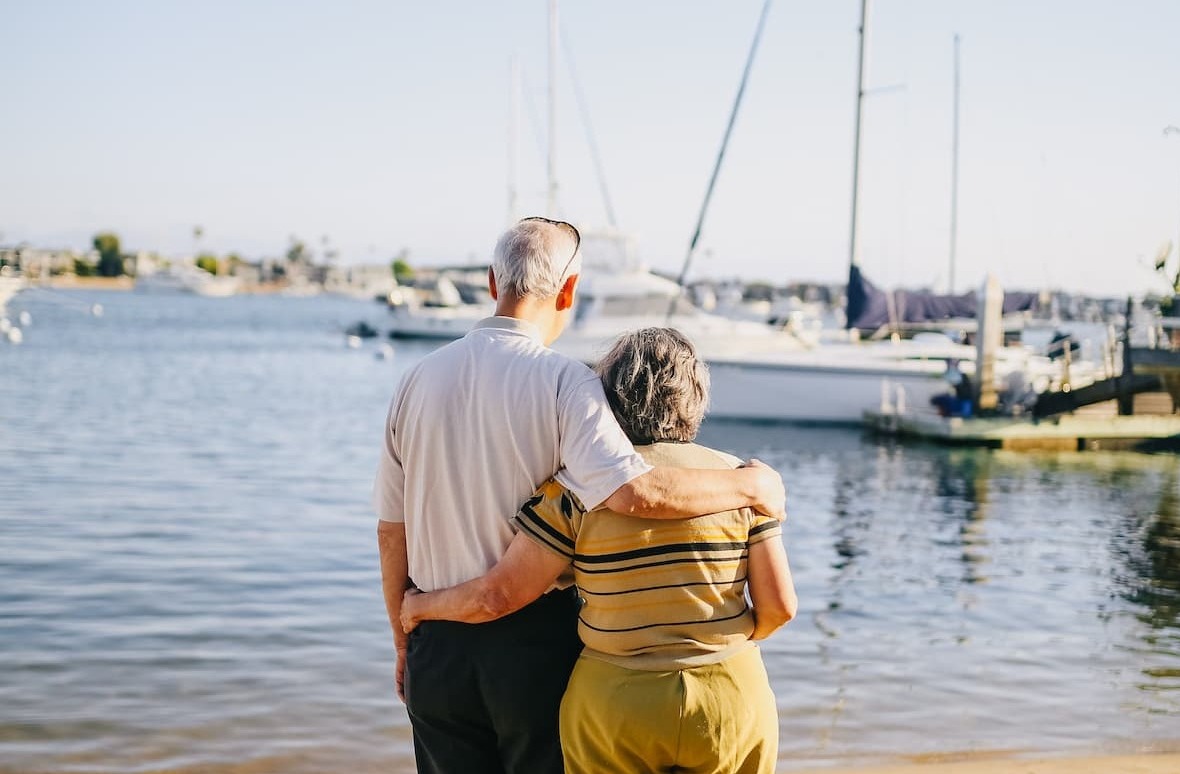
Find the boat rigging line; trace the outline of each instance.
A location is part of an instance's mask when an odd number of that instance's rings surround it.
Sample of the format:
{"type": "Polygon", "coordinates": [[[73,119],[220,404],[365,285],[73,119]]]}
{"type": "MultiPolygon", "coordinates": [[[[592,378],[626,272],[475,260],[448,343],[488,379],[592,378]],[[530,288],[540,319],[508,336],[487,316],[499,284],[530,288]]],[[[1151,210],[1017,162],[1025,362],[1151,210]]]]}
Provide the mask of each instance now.
{"type": "MultiPolygon", "coordinates": [[[[707,211],[732,133],[749,78],[751,70],[764,28],[772,0],[765,0],[737,93],[722,142],[707,188],[705,196],[682,268],[677,281],[683,290],[686,278],[699,241],[707,211]]],[[[674,297],[666,315],[670,318],[675,310],[678,299],[674,297]]]]}
{"type": "Polygon", "coordinates": [[[576,69],[572,50],[563,26],[560,32],[562,48],[565,54],[565,60],[573,88],[573,92],[582,122],[607,216],[608,223],[612,230],[618,229],[615,213],[606,180],[604,169],[590,118],[587,102],[576,69]]]}
{"type": "Polygon", "coordinates": [[[960,136],[960,36],[956,33],[954,37],[953,118],[951,196],[950,238],[949,253],[949,271],[947,292],[952,296],[955,292],[955,280],[958,222],[959,160],[960,136]]]}

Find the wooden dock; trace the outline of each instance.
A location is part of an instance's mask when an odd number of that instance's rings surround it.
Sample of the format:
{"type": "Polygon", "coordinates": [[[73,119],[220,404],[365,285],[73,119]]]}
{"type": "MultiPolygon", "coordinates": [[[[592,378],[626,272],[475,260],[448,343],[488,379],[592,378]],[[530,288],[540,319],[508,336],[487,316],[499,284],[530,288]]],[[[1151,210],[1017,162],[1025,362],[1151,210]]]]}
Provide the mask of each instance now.
{"type": "Polygon", "coordinates": [[[1016,450],[1094,450],[1099,449],[1180,450],[1180,415],[1151,415],[1113,416],[1069,414],[1038,420],[1021,417],[984,417],[978,418],[942,417],[932,412],[865,411],[864,417],[867,427],[874,432],[889,435],[912,437],[950,445],[971,445],[1016,450]]]}

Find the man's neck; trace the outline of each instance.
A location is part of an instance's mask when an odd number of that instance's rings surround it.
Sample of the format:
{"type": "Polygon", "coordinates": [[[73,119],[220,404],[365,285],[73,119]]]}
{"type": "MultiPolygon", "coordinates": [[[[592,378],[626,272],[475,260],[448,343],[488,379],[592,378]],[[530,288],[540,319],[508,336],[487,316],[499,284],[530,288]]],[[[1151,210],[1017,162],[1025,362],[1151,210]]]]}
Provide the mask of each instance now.
{"type": "Polygon", "coordinates": [[[509,298],[502,295],[497,302],[495,314],[499,316],[515,318],[529,323],[535,326],[542,334],[542,339],[547,346],[556,340],[561,331],[558,325],[557,314],[550,299],[545,300],[530,298],[509,298]]]}

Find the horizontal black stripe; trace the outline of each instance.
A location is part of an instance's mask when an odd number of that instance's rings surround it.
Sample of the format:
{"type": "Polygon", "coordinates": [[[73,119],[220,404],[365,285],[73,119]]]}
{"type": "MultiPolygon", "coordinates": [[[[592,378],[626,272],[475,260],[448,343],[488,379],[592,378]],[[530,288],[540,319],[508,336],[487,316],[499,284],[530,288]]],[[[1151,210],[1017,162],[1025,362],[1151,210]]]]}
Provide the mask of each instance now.
{"type": "Polygon", "coordinates": [[[748,533],[750,537],[757,535],[780,526],[780,523],[776,521],[770,521],[755,526],[748,533]]]}
{"type": "Polygon", "coordinates": [[[745,549],[747,545],[745,542],[690,542],[646,547],[629,551],[597,555],[575,554],[575,560],[590,563],[607,563],[623,561],[630,559],[687,551],[711,552],[728,550],[745,549]]]}
{"type": "Polygon", "coordinates": [[[555,529],[542,518],[538,516],[534,509],[536,497],[526,502],[520,510],[517,519],[522,525],[527,522],[534,525],[534,535],[537,529],[550,535],[572,553],[575,547],[574,540],[555,529]]]}
{"type": "Polygon", "coordinates": [[[745,614],[750,609],[744,606],[741,612],[734,615],[721,618],[702,620],[692,620],[655,623],[633,627],[617,629],[611,629],[596,627],[586,622],[584,617],[580,617],[580,622],[588,628],[605,633],[618,633],[638,631],[646,629],[671,626],[683,626],[688,625],[697,626],[728,621],[738,618],[745,614]]]}
{"type": "Polygon", "coordinates": [[[567,558],[572,559],[572,551],[566,550],[566,547],[561,544],[554,545],[551,541],[547,539],[547,534],[536,529],[532,522],[522,519],[518,517],[517,522],[521,529],[557,551],[567,558]]]}
{"type": "Polygon", "coordinates": [[[675,588],[686,588],[698,586],[712,586],[729,585],[735,583],[743,583],[747,581],[747,576],[730,580],[707,581],[644,587],[611,592],[599,592],[591,591],[581,586],[577,587],[581,593],[596,596],[615,596],[675,588]]]}
{"type": "Polygon", "coordinates": [[[726,557],[715,557],[708,559],[703,559],[696,557],[691,557],[620,567],[600,569],[590,569],[578,564],[575,556],[575,570],[587,574],[603,574],[627,572],[642,569],[679,564],[699,564],[712,562],[733,561],[739,561],[747,558],[747,552],[743,551],[736,556],[726,557]]]}

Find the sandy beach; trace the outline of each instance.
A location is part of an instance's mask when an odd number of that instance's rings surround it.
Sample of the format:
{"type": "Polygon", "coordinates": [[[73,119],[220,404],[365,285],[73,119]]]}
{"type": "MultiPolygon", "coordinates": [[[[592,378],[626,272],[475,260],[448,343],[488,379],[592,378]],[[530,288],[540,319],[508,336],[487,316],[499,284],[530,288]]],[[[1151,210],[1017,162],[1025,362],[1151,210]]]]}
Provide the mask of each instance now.
{"type": "MultiPolygon", "coordinates": [[[[921,760],[895,765],[856,767],[831,767],[800,769],[789,766],[779,768],[781,774],[1177,774],[1180,770],[1180,751],[1123,755],[1016,759],[998,754],[994,757],[986,753],[970,755],[970,760],[921,760]]],[[[144,774],[279,774],[283,772],[316,770],[308,767],[309,761],[296,754],[289,756],[269,756],[264,759],[237,764],[229,763],[176,768],[144,770],[144,774]]],[[[349,769],[359,774],[401,772],[412,773],[413,767],[362,764],[358,769],[349,769]]],[[[29,774],[30,770],[13,769],[0,764],[0,774],[29,774]]],[[[37,768],[35,774],[64,774],[55,770],[37,768]]],[[[83,769],[71,769],[72,774],[87,771],[83,769]]],[[[104,767],[93,771],[110,771],[104,767]]]]}
{"type": "Polygon", "coordinates": [[[879,767],[833,768],[790,770],[792,774],[1177,774],[1180,770],[1180,752],[1062,758],[1014,759],[1006,758],[919,762],[879,767]]]}

